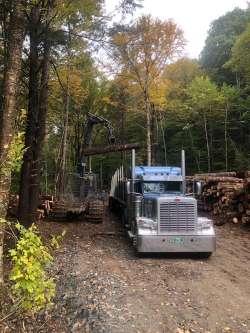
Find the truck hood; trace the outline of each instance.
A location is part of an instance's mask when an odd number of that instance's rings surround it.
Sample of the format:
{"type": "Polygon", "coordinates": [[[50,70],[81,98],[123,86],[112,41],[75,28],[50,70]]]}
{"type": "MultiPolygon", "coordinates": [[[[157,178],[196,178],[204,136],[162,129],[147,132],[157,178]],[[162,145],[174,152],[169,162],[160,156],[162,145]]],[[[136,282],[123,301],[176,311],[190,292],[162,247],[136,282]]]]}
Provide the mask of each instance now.
{"type": "Polygon", "coordinates": [[[150,200],[164,202],[165,200],[168,201],[176,201],[187,202],[191,203],[192,201],[193,203],[197,202],[195,198],[194,197],[186,196],[182,194],[178,193],[174,194],[174,193],[169,194],[165,193],[148,193],[143,196],[145,201],[150,200]]]}
{"type": "Polygon", "coordinates": [[[143,197],[146,199],[155,199],[161,197],[159,198],[164,198],[164,197],[168,198],[179,197],[185,197],[184,195],[179,193],[180,192],[175,192],[177,193],[170,193],[172,194],[164,193],[144,193],[143,197]]]}

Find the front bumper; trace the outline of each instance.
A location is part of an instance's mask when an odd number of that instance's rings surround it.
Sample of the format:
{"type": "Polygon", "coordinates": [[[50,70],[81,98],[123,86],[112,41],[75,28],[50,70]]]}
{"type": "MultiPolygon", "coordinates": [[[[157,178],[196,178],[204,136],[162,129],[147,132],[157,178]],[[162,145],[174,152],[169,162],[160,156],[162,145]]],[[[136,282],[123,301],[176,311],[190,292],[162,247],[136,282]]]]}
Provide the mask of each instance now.
{"type": "Polygon", "coordinates": [[[136,235],[136,247],[138,252],[147,253],[157,252],[160,253],[204,253],[211,253],[215,251],[216,247],[216,235],[136,235]]]}

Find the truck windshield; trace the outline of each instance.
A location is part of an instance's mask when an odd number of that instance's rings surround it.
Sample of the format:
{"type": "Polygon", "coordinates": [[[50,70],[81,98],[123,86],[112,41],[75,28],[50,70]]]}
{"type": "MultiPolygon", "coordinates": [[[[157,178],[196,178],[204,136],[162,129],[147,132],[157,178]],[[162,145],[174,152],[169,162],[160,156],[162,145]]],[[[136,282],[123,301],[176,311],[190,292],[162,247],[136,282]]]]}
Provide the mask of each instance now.
{"type": "Polygon", "coordinates": [[[181,192],[181,182],[170,181],[168,182],[144,182],[144,193],[156,192],[157,193],[176,192],[181,192]]]}

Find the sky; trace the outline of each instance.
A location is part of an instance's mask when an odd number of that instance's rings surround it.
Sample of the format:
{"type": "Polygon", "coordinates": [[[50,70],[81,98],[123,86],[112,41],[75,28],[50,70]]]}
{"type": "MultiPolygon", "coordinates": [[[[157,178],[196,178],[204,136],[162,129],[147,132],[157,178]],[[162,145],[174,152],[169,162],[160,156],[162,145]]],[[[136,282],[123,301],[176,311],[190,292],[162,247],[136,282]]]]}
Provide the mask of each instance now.
{"type": "MultiPolygon", "coordinates": [[[[245,8],[247,7],[247,0],[144,0],[142,9],[137,10],[136,16],[143,14],[150,14],[163,20],[171,18],[183,29],[185,38],[187,40],[186,55],[192,58],[198,58],[200,53],[203,49],[209,28],[211,22],[217,18],[232,10],[236,7],[245,8]]],[[[114,6],[117,5],[118,0],[106,0],[106,7],[108,11],[113,9],[114,6]]]]}

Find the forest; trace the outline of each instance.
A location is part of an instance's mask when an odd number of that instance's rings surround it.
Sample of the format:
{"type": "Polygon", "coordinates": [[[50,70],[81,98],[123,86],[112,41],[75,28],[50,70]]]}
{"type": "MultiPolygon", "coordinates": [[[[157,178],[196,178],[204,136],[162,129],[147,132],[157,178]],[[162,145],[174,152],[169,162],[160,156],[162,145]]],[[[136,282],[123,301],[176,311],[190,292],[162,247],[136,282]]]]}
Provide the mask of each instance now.
{"type": "MultiPolygon", "coordinates": [[[[250,170],[250,5],[245,9],[236,8],[215,20],[211,23],[204,47],[198,59],[192,59],[185,56],[185,32],[171,19],[161,20],[148,15],[136,16],[136,10],[143,5],[143,1],[129,0],[118,1],[113,13],[108,13],[103,0],[0,0],[0,211],[0,258],[3,253],[4,225],[10,193],[19,195],[18,219],[22,226],[29,227],[35,222],[40,195],[59,195],[69,174],[76,172],[83,145],[86,115],[90,113],[106,118],[112,125],[117,144],[140,144],[136,163],[144,165],[180,165],[180,152],[183,148],[186,152],[187,174],[250,170]]],[[[101,176],[103,188],[108,190],[113,173],[122,164],[128,167],[130,163],[130,155],[126,152],[114,152],[90,157],[87,167],[101,176]]],[[[108,145],[106,128],[96,127],[91,144],[96,147],[103,147],[108,145]]],[[[0,283],[3,282],[3,265],[1,261],[0,283]]]]}
{"type": "MultiPolygon", "coordinates": [[[[5,123],[4,103],[8,103],[2,92],[2,135],[2,146],[8,142],[8,133],[12,132],[15,161],[12,172],[12,190],[24,196],[29,192],[28,175],[34,172],[43,193],[54,193],[63,172],[75,171],[83,138],[85,118],[87,112],[106,117],[114,127],[117,143],[140,143],[139,161],[143,164],[151,161],[153,165],[179,164],[179,152],[181,148],[186,150],[188,173],[239,170],[247,169],[249,165],[249,58],[248,54],[249,28],[249,9],[236,9],[219,18],[211,24],[205,46],[198,60],[183,57],[185,49],[185,33],[172,20],[163,22],[150,16],[134,19],[133,23],[110,25],[103,2],[99,1],[78,2],[28,2],[23,10],[29,16],[22,18],[22,31],[14,31],[20,45],[17,52],[17,41],[8,48],[13,26],[10,21],[15,2],[2,2],[1,25],[1,90],[7,89],[9,52],[12,52],[20,72],[20,76],[12,84],[19,80],[20,84],[12,88],[17,98],[15,110],[10,114],[11,124],[5,123]],[[24,150],[24,157],[19,155],[24,150]]],[[[122,155],[117,153],[92,158],[92,169],[98,173],[102,163],[104,177],[107,187],[114,171],[121,163],[122,155]]],[[[101,145],[107,141],[104,130],[99,128],[94,136],[93,145],[101,145]]],[[[137,6],[121,4],[120,13],[131,17],[137,6]]]]}

